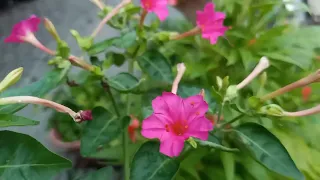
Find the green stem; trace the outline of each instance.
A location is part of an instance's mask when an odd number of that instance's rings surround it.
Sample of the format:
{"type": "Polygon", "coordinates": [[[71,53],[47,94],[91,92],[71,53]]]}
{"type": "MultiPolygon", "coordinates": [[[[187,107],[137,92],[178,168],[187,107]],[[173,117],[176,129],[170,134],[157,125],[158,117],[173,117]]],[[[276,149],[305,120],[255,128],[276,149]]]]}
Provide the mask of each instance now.
{"type": "Polygon", "coordinates": [[[241,114],[237,116],[231,120],[222,124],[221,125],[219,128],[220,129],[222,129],[229,124],[230,124],[238,120],[244,116],[246,114],[241,114]]]}
{"type": "Polygon", "coordinates": [[[222,103],[218,113],[217,125],[220,121],[221,115],[223,110],[224,104],[225,103],[222,103]]]}
{"type": "MultiPolygon", "coordinates": [[[[125,129],[123,132],[123,145],[124,163],[124,170],[125,180],[130,180],[130,163],[128,151],[128,133],[125,129]]],[[[127,96],[127,115],[130,115],[131,109],[131,98],[129,93],[127,96]]],[[[128,63],[128,73],[132,74],[133,72],[133,65],[134,61],[133,60],[129,60],[128,63]]]]}
{"type": "Polygon", "coordinates": [[[113,95],[108,84],[103,85],[105,86],[105,89],[109,95],[111,99],[111,101],[114,107],[117,117],[120,118],[120,113],[118,109],[113,95]]]}

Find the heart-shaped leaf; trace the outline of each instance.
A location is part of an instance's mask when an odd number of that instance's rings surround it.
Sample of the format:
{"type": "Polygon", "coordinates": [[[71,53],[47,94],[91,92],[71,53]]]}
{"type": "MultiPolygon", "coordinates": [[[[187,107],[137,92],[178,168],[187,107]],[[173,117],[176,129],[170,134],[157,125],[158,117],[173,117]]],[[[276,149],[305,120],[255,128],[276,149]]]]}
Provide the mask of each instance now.
{"type": "Polygon", "coordinates": [[[58,173],[63,169],[72,167],[70,161],[51,152],[47,149],[41,144],[33,138],[27,135],[9,131],[0,131],[0,150],[1,154],[0,159],[0,179],[7,180],[14,180],[27,179],[38,180],[51,179],[58,173]]]}
{"type": "Polygon", "coordinates": [[[165,180],[172,179],[175,175],[179,168],[179,163],[175,161],[175,160],[164,155],[159,152],[159,143],[155,142],[145,142],[147,143],[143,144],[134,156],[131,168],[131,175],[130,179],[133,180],[165,180]]]}
{"type": "Polygon", "coordinates": [[[81,142],[81,154],[84,156],[90,156],[90,154],[95,153],[101,148],[105,145],[119,136],[121,132],[120,120],[114,115],[105,109],[101,107],[97,107],[92,110],[92,112],[93,120],[87,122],[84,126],[83,135],[82,133],[81,142]]]}
{"type": "Polygon", "coordinates": [[[299,180],[304,178],[302,174],[298,169],[285,148],[277,138],[265,128],[263,126],[253,123],[247,123],[240,126],[235,129],[231,129],[231,130],[236,138],[234,140],[239,147],[242,151],[247,152],[257,161],[263,165],[270,170],[274,171],[284,176],[299,180]]]}
{"type": "Polygon", "coordinates": [[[36,121],[23,117],[10,114],[0,114],[0,127],[18,126],[23,126],[38,125],[39,123],[40,122],[36,121]]]}
{"type": "Polygon", "coordinates": [[[73,180],[104,180],[113,179],[113,168],[111,167],[106,167],[95,171],[93,171],[85,175],[81,175],[81,177],[77,177],[73,180]]]}
{"type": "Polygon", "coordinates": [[[115,76],[106,79],[107,83],[108,81],[109,86],[117,90],[117,91],[124,92],[130,92],[138,87],[141,82],[135,77],[128,73],[120,73],[115,76]]]}
{"type": "MultiPolygon", "coordinates": [[[[68,71],[68,69],[58,69],[52,71],[48,73],[40,80],[27,86],[6,91],[1,94],[0,93],[0,98],[2,97],[17,96],[31,96],[42,97],[52,90],[56,88],[64,78],[68,71]]],[[[0,106],[0,113],[5,114],[11,114],[20,110],[26,106],[25,104],[13,104],[11,105],[6,105],[0,106]]]]}
{"type": "Polygon", "coordinates": [[[138,63],[142,70],[152,78],[152,79],[169,83],[171,84],[173,82],[173,78],[171,66],[163,55],[156,51],[148,51],[138,58],[138,63]]]}

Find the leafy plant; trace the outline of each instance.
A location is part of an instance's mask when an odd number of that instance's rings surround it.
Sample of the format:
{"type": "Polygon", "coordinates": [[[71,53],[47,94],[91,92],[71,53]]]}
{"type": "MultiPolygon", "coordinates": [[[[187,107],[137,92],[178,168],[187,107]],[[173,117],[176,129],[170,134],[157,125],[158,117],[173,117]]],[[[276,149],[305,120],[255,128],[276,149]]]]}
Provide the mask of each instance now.
{"type": "MultiPolygon", "coordinates": [[[[320,147],[317,142],[319,125],[316,113],[320,113],[317,92],[320,76],[318,71],[310,73],[318,68],[317,57],[320,28],[315,26],[298,27],[290,23],[290,13],[284,6],[296,2],[290,1],[245,0],[241,2],[233,0],[223,1],[215,1],[206,5],[203,11],[197,13],[197,25],[193,26],[187,19],[167,18],[167,0],[159,0],[163,3],[153,4],[147,0],[136,6],[129,0],[124,0],[113,8],[104,4],[98,0],[92,0],[101,10],[98,15],[103,19],[91,35],[82,36],[75,30],[71,30],[71,34],[76,40],[83,53],[89,56],[88,61],[71,54],[67,43],[60,38],[52,22],[48,19],[44,20],[45,27],[57,42],[57,51],[52,50],[41,44],[36,38],[35,33],[40,23],[40,18],[33,16],[17,24],[15,29],[5,42],[27,42],[53,56],[48,63],[54,69],[38,81],[20,89],[7,89],[13,84],[18,81],[22,73],[21,69],[13,70],[0,84],[0,114],[0,127],[38,125],[37,121],[14,114],[29,104],[36,104],[57,110],[50,119],[50,126],[61,135],[59,142],[64,147],[70,145],[84,157],[98,160],[105,159],[110,163],[123,166],[125,180],[192,179],[196,180],[205,179],[247,180],[262,179],[316,179],[320,177],[319,155],[320,147]],[[97,41],[97,35],[105,24],[119,30],[120,36],[97,41]],[[51,100],[43,99],[46,94],[58,87],[51,100]],[[145,23],[145,18],[152,11],[158,16],[145,23]],[[115,66],[120,67],[121,72],[111,75],[109,70],[115,66]],[[68,73],[73,66],[84,70],[77,74],[68,73]],[[302,91],[302,95],[298,88],[311,88],[302,91]]],[[[2,155],[0,175],[1,179],[15,178],[40,179],[51,178],[61,170],[72,167],[68,160],[51,153],[32,137],[22,134],[4,130],[0,132],[0,142],[2,155]]],[[[75,179],[98,179],[112,176],[112,168],[105,167],[95,171],[75,177],[75,179]]]]}

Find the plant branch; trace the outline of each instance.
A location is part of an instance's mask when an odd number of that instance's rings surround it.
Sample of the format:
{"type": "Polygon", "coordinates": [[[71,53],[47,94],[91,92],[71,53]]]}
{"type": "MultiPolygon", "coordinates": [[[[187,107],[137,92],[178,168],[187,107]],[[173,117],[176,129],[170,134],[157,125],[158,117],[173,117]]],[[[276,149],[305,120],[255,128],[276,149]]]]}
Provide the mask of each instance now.
{"type": "Polygon", "coordinates": [[[131,3],[131,0],[124,0],[114,8],[111,12],[106,15],[98,25],[96,29],[95,29],[91,35],[91,37],[93,37],[94,38],[101,30],[106,23],[114,16],[120,11],[120,9],[131,3]]]}

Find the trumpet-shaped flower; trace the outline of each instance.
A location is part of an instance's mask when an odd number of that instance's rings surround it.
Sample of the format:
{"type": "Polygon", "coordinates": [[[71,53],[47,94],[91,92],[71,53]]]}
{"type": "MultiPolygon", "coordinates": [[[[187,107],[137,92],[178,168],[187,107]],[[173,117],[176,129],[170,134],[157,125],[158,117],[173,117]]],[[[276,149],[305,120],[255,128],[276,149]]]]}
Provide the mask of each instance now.
{"type": "Polygon", "coordinates": [[[169,14],[167,4],[168,6],[168,0],[141,0],[141,4],[144,10],[148,12],[148,13],[152,12],[156,14],[161,21],[163,21],[167,18],[168,14],[169,14]]]}
{"type": "Polygon", "coordinates": [[[178,156],[183,149],[184,145],[184,141],[190,137],[194,137],[203,140],[207,140],[209,133],[213,128],[213,124],[205,117],[205,115],[208,109],[208,104],[206,103],[201,95],[197,95],[189,97],[184,99],[175,94],[167,92],[163,92],[162,96],[159,96],[152,101],[152,106],[154,111],[152,115],[145,119],[142,124],[142,135],[147,138],[158,138],[160,141],[160,152],[168,156],[173,157],[178,156]]]}
{"type": "Polygon", "coordinates": [[[223,36],[228,28],[223,25],[224,20],[226,17],[224,13],[222,12],[215,12],[214,7],[215,9],[215,5],[212,3],[207,3],[204,9],[204,11],[197,11],[197,17],[196,21],[197,25],[201,30],[202,34],[202,37],[209,40],[211,44],[216,44],[217,41],[220,36],[223,36]]]}
{"type": "Polygon", "coordinates": [[[9,36],[3,41],[10,43],[10,42],[15,43],[19,43],[32,40],[34,38],[35,38],[33,33],[38,31],[38,27],[41,21],[42,20],[38,17],[34,15],[33,15],[28,18],[28,19],[20,21],[19,23],[15,24],[11,32],[10,36],[9,36]]]}

